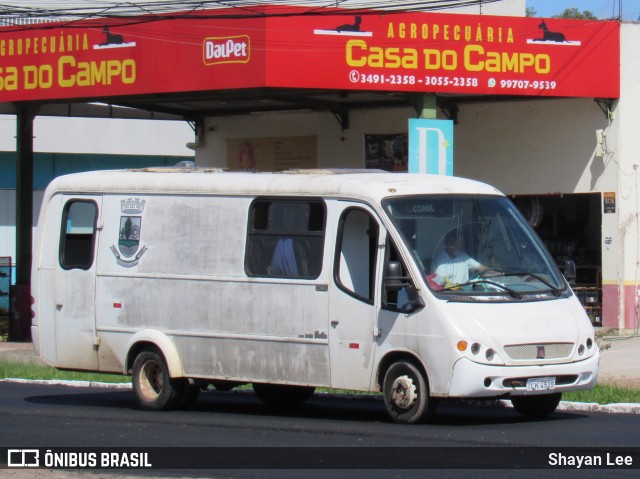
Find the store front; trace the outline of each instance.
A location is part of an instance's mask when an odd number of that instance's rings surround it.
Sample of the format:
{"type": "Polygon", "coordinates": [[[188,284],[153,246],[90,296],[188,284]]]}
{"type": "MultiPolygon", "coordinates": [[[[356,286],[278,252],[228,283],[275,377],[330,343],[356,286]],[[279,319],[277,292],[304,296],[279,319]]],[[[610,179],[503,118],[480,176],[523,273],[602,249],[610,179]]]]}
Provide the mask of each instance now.
{"type": "MultiPolygon", "coordinates": [[[[603,189],[617,191],[607,185],[576,186],[580,181],[565,181],[559,186],[530,187],[550,172],[540,165],[549,160],[518,155],[524,142],[518,136],[539,119],[531,113],[541,97],[556,105],[562,115],[543,118],[550,131],[558,132],[572,119],[564,104],[574,97],[580,106],[596,98],[618,98],[620,94],[620,23],[407,12],[390,15],[386,12],[333,10],[311,15],[289,6],[285,16],[278,8],[267,6],[244,16],[234,9],[232,18],[220,10],[205,14],[162,17],[141,24],[136,18],[77,22],[73,31],[53,28],[13,29],[3,37],[2,78],[3,101],[37,106],[37,114],[45,114],[55,103],[97,101],[127,107],[174,114],[193,122],[197,135],[193,147],[198,165],[228,168],[234,156],[228,149],[246,144],[247,139],[269,147],[269,164],[291,164],[290,157],[304,158],[304,166],[364,168],[366,164],[365,135],[381,134],[391,137],[405,133],[408,119],[417,116],[446,117],[456,121],[454,174],[488,181],[513,197],[539,197],[543,212],[537,227],[558,260],[573,256],[585,288],[596,288],[593,317],[597,321],[597,307],[607,309],[600,293],[603,233],[597,234],[603,189]],[[517,121],[503,114],[504,127],[493,119],[501,110],[527,110],[529,116],[517,121]],[[546,30],[563,34],[563,42],[545,35],[546,30]],[[517,154],[500,149],[507,142],[517,154]],[[483,103],[483,113],[473,102],[483,103]]],[[[564,156],[561,167],[572,174],[584,167],[581,157],[564,156]]],[[[593,135],[593,130],[578,124],[584,134],[593,135]]],[[[540,145],[527,145],[530,152],[540,145]]]]}

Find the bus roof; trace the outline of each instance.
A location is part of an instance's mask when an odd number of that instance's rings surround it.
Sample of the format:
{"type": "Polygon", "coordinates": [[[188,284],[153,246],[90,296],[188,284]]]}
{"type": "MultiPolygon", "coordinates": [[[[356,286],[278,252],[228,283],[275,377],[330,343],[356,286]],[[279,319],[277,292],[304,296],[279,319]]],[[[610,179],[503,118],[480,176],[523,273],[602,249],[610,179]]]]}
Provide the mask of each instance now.
{"type": "Polygon", "coordinates": [[[385,197],[421,194],[476,194],[503,195],[495,187],[476,181],[457,177],[406,173],[391,173],[378,170],[356,170],[326,169],[290,170],[274,173],[233,172],[212,168],[193,168],[159,167],[153,168],[118,170],[103,170],[66,175],[55,178],[47,188],[47,196],[60,192],[66,193],[95,194],[109,193],[128,194],[172,193],[185,194],[265,195],[272,196],[284,195],[345,196],[367,199],[379,202],[385,197]]]}

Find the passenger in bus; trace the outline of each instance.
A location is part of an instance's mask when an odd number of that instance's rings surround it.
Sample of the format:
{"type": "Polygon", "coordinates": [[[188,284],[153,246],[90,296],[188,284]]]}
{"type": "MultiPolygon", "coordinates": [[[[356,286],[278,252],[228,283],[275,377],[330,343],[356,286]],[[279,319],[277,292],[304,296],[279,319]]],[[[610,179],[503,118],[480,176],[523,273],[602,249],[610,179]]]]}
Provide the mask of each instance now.
{"type": "Polygon", "coordinates": [[[444,287],[468,282],[470,278],[470,271],[474,271],[476,275],[481,275],[492,270],[488,267],[483,265],[473,258],[468,255],[464,250],[464,239],[458,230],[452,230],[445,236],[444,245],[444,250],[435,258],[433,266],[433,271],[435,275],[434,281],[444,287]]]}
{"type": "Polygon", "coordinates": [[[295,254],[293,240],[290,238],[282,238],[278,240],[275,248],[271,263],[268,270],[271,275],[291,277],[297,277],[299,273],[298,272],[297,260],[295,254]]]}

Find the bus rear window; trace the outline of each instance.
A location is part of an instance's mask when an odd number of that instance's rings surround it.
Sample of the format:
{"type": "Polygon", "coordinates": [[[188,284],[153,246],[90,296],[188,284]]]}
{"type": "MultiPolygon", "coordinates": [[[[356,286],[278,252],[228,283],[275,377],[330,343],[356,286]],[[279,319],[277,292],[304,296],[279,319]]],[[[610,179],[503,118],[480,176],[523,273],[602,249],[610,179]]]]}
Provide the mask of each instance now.
{"type": "Polygon", "coordinates": [[[60,244],[59,259],[59,263],[63,269],[90,269],[93,263],[97,213],[97,206],[93,201],[79,200],[70,200],[65,206],[63,213],[60,244]]]}

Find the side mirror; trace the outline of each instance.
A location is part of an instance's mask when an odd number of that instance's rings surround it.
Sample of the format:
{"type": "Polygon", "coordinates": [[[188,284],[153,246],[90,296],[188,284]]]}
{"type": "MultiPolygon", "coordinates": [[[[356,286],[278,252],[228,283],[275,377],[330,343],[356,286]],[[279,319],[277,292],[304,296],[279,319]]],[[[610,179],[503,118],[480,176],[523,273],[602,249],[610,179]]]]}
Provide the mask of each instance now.
{"type": "Polygon", "coordinates": [[[386,290],[392,292],[398,292],[400,289],[409,285],[408,277],[403,276],[402,265],[400,261],[389,261],[385,263],[384,278],[384,285],[386,290]]]}
{"type": "Polygon", "coordinates": [[[418,293],[409,276],[403,275],[403,270],[402,263],[398,261],[389,261],[385,263],[384,276],[384,284],[385,292],[387,297],[391,296],[393,299],[391,303],[393,307],[405,314],[409,314],[419,310],[425,307],[425,303],[418,293]]]}
{"type": "Polygon", "coordinates": [[[565,260],[563,270],[564,276],[567,281],[571,287],[575,287],[576,273],[576,268],[574,260],[565,260]]]}

